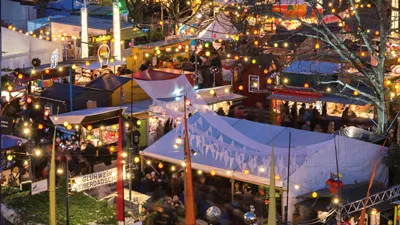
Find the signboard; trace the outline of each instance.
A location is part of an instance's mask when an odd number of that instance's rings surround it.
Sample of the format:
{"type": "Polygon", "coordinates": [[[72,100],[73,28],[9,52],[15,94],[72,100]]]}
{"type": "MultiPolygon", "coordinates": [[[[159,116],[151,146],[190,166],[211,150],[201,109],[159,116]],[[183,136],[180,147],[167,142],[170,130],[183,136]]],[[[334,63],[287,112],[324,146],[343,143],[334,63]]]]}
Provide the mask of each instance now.
{"type": "Polygon", "coordinates": [[[32,184],[31,194],[34,195],[48,190],[48,183],[46,178],[45,180],[43,180],[33,183],[32,184]]]}
{"type": "Polygon", "coordinates": [[[71,187],[71,191],[78,192],[98,187],[109,184],[116,183],[117,181],[117,168],[107,170],[103,171],[89,174],[72,178],[71,179],[71,183],[72,183],[71,187]]]}
{"type": "Polygon", "coordinates": [[[259,76],[257,75],[249,75],[249,92],[254,92],[259,90],[259,76]]]}
{"type": "Polygon", "coordinates": [[[2,134],[11,134],[13,130],[13,119],[9,117],[3,116],[0,121],[1,121],[1,130],[2,134]]]}
{"type": "Polygon", "coordinates": [[[111,40],[112,39],[111,35],[101,35],[99,36],[93,36],[92,38],[92,42],[97,43],[98,43],[111,40]]]}

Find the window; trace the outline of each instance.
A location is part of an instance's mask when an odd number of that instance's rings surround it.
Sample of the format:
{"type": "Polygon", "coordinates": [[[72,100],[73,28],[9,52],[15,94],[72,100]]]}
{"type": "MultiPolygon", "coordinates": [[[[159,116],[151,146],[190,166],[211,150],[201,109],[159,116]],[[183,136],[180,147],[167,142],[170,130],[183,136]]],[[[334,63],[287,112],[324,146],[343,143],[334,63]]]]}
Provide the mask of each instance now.
{"type": "Polygon", "coordinates": [[[255,92],[259,90],[259,76],[257,75],[249,75],[249,92],[255,92]]]}
{"type": "MultiPolygon", "coordinates": [[[[392,10],[391,13],[391,29],[398,29],[399,27],[399,12],[396,10],[392,10]]],[[[392,0],[392,7],[396,9],[399,7],[399,0],[392,0]]]]}

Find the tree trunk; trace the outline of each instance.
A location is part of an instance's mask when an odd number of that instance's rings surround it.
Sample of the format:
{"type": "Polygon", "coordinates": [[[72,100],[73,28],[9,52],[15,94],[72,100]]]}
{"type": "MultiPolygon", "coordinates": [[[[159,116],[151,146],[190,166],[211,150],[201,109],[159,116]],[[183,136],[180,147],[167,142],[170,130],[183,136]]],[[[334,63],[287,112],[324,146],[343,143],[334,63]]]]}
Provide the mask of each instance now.
{"type": "Polygon", "coordinates": [[[377,118],[378,128],[377,130],[379,134],[384,134],[385,132],[385,123],[387,119],[386,116],[386,107],[384,99],[384,95],[381,99],[380,103],[376,106],[377,108],[377,118]]]}
{"type": "Polygon", "coordinates": [[[39,4],[39,13],[38,17],[41,18],[45,17],[45,13],[47,5],[44,1],[40,1],[39,4]]]}

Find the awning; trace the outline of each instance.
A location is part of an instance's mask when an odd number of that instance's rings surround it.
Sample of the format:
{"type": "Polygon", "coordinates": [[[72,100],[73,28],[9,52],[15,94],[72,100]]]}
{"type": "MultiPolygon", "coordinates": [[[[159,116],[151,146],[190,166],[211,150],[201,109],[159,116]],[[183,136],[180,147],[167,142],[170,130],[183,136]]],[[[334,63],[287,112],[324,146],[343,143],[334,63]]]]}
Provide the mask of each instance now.
{"type": "Polygon", "coordinates": [[[219,97],[219,96],[211,98],[204,98],[208,105],[214,104],[226,101],[236,101],[241,100],[246,98],[246,97],[241,95],[230,93],[232,94],[229,94],[222,96],[219,97]]]}
{"type": "Polygon", "coordinates": [[[87,109],[75,111],[70,112],[58,115],[51,116],[50,118],[53,123],[53,124],[60,125],[65,123],[63,122],[67,122],[70,124],[83,124],[96,122],[104,120],[112,119],[118,117],[119,111],[119,110],[123,109],[123,114],[126,109],[125,107],[99,107],[97,108],[87,109]]]}
{"type": "Polygon", "coordinates": [[[6,149],[18,146],[27,142],[27,140],[25,139],[10,135],[2,135],[1,140],[1,149],[6,149]]]}
{"type": "Polygon", "coordinates": [[[122,106],[126,108],[125,114],[136,114],[145,113],[149,111],[149,107],[153,104],[153,100],[149,99],[149,100],[140,101],[136,102],[133,102],[132,106],[133,106],[131,111],[131,103],[129,103],[122,105],[122,106]]]}
{"type": "Polygon", "coordinates": [[[348,98],[338,96],[330,95],[325,95],[321,97],[320,96],[319,101],[327,102],[331,102],[344,104],[357,105],[364,106],[368,104],[362,101],[355,100],[348,98]]]}
{"type": "MultiPolygon", "coordinates": [[[[91,70],[100,69],[101,67],[100,63],[98,62],[91,62],[89,66],[86,66],[86,64],[81,64],[80,66],[85,69],[91,70]]],[[[107,65],[108,66],[116,66],[124,65],[128,64],[124,61],[119,60],[115,59],[114,60],[113,62],[109,61],[107,65]]],[[[104,61],[103,66],[106,65],[104,61]]]]}
{"type": "Polygon", "coordinates": [[[272,95],[268,96],[268,99],[280,100],[287,101],[300,102],[309,103],[313,103],[319,100],[315,97],[310,97],[297,95],[293,95],[277,94],[270,94],[272,95]]]}

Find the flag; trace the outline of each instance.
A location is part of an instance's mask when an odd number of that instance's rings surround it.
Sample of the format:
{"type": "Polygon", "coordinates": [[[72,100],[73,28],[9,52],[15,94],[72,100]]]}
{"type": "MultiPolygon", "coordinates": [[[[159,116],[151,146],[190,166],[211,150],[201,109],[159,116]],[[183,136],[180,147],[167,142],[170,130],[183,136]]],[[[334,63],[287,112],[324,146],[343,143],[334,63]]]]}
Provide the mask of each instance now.
{"type": "Polygon", "coordinates": [[[270,181],[269,200],[268,219],[268,225],[276,225],[276,202],[275,187],[275,183],[274,156],[274,143],[272,142],[271,160],[270,171],[270,181]]]}

